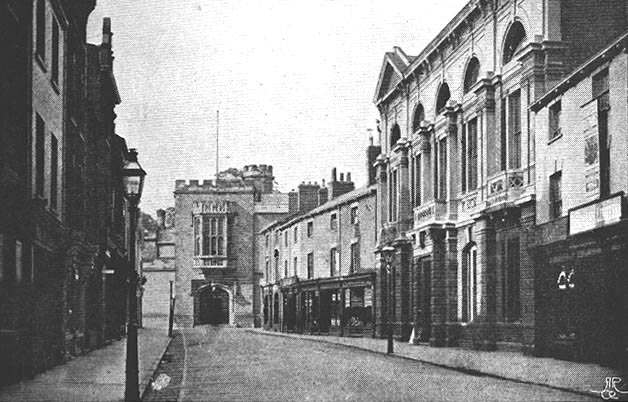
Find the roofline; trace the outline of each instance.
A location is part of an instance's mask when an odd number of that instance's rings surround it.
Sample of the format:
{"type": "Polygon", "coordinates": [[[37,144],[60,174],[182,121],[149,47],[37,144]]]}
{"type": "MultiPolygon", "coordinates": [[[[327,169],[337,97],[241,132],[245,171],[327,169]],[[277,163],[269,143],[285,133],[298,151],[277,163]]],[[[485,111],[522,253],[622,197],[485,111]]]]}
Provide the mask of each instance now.
{"type": "Polygon", "coordinates": [[[528,107],[535,113],[548,104],[551,100],[575,86],[586,76],[592,72],[596,68],[607,61],[611,57],[619,53],[621,48],[628,46],[628,31],[626,31],[611,43],[575,69],[565,78],[548,91],[535,102],[528,107]]]}
{"type": "MultiPolygon", "coordinates": [[[[321,205],[307,212],[297,215],[286,221],[278,220],[268,225],[259,231],[259,235],[269,230],[274,227],[278,227],[282,229],[298,222],[323,213],[340,206],[348,204],[372,195],[376,193],[377,185],[370,185],[370,186],[359,188],[351,192],[362,191],[337,204],[337,198],[332,199],[321,205]]],[[[342,195],[350,194],[350,192],[342,195]]]]}

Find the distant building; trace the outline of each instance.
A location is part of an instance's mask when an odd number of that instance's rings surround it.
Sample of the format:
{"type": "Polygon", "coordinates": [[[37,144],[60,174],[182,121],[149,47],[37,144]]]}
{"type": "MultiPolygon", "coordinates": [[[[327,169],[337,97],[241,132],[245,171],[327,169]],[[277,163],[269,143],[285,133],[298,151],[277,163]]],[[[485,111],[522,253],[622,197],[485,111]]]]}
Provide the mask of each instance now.
{"type": "Polygon", "coordinates": [[[531,248],[535,264],[535,292],[537,296],[537,350],[542,354],[572,359],[622,363],[628,361],[628,270],[628,214],[626,198],[628,191],[628,73],[628,33],[625,33],[561,81],[531,106],[535,119],[537,228],[531,248]]]}
{"type": "Polygon", "coordinates": [[[290,195],[273,192],[273,166],[263,164],[246,166],[243,170],[229,169],[219,174],[216,180],[192,181],[177,180],[175,190],[176,241],[175,246],[176,288],[176,319],[180,325],[223,324],[252,327],[261,324],[260,308],[259,279],[260,272],[256,262],[255,233],[270,222],[289,213],[290,195]]]}
{"type": "Polygon", "coordinates": [[[142,272],[146,280],[143,287],[142,310],[143,317],[165,317],[169,316],[170,290],[171,283],[174,297],[175,265],[175,247],[176,239],[175,212],[174,207],[157,210],[157,221],[153,220],[149,215],[143,214],[142,225],[142,272]]]}

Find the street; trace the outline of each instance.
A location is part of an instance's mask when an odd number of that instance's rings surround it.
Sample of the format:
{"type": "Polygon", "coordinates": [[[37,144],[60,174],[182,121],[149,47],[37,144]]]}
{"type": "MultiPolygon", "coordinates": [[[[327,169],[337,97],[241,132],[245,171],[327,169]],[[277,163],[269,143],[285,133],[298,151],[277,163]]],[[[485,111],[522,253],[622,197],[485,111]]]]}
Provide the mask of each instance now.
{"type": "Polygon", "coordinates": [[[254,401],[291,401],[295,400],[316,401],[402,401],[407,400],[444,401],[559,401],[592,400],[580,395],[558,391],[553,389],[486,377],[474,376],[405,359],[356,349],[305,340],[275,336],[226,327],[203,326],[184,329],[173,341],[155,376],[169,379],[168,385],[160,390],[151,390],[144,396],[146,401],[184,400],[225,401],[243,400],[254,401]]]}

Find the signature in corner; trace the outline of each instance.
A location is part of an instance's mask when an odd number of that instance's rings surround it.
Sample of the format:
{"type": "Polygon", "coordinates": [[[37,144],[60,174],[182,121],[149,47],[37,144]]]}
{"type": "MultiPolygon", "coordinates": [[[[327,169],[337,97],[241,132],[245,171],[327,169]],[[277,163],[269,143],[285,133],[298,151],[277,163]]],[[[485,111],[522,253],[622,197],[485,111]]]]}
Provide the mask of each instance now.
{"type": "Polygon", "coordinates": [[[623,380],[619,377],[606,377],[604,389],[601,391],[589,390],[592,392],[600,395],[603,400],[619,400],[621,395],[627,395],[626,400],[628,400],[628,391],[619,390],[618,386],[623,380]]]}

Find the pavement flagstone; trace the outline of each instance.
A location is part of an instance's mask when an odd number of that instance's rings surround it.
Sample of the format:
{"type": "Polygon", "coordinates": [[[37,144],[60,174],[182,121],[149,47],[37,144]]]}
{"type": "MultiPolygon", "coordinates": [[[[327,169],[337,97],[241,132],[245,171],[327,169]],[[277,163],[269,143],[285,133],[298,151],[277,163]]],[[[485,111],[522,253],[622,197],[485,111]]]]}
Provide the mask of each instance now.
{"type": "MultiPolygon", "coordinates": [[[[91,351],[85,355],[76,357],[67,363],[56,366],[46,372],[38,374],[32,379],[0,388],[0,401],[122,401],[124,397],[126,350],[126,339],[122,339],[102,348],[91,351]]],[[[170,340],[167,335],[167,320],[148,318],[144,318],[144,327],[138,330],[140,396],[149,384],[152,376],[170,340]]]]}

